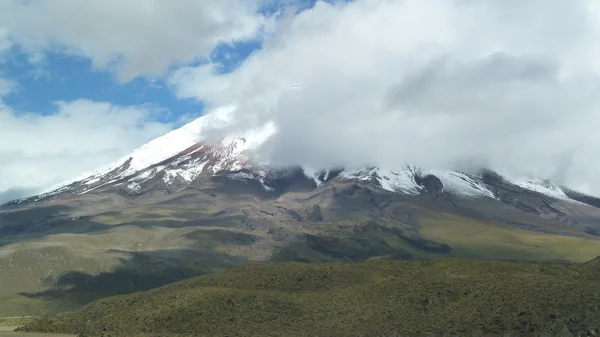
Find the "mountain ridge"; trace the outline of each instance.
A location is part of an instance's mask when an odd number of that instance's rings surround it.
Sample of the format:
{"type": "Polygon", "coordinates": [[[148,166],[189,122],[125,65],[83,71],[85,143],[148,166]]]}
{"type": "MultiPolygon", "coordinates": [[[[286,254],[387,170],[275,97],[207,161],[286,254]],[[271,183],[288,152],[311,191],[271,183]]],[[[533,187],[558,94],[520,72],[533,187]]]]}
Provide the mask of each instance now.
{"type": "MultiPolygon", "coordinates": [[[[541,179],[511,180],[489,170],[472,173],[408,166],[397,169],[381,167],[316,169],[299,165],[284,168],[274,167],[254,156],[255,150],[274,131],[273,126],[224,136],[201,120],[172,132],[163,147],[162,136],[117,161],[45,194],[11,202],[0,208],[0,283],[8,286],[0,288],[0,316],[30,315],[71,310],[98,298],[149,289],[185,278],[219,271],[251,261],[352,262],[387,256],[402,259],[432,259],[451,257],[486,260],[587,261],[600,254],[600,200],[541,179]],[[200,133],[193,125],[202,125],[200,133]]],[[[228,124],[225,113],[220,120],[221,126],[228,124]]]]}
{"type": "MultiPolygon", "coordinates": [[[[183,126],[145,144],[118,160],[53,186],[38,195],[6,202],[3,206],[14,207],[24,204],[34,205],[39,202],[47,201],[64,194],[83,194],[113,183],[121,184],[123,179],[128,179],[127,186],[133,194],[140,188],[139,183],[144,182],[160,173],[166,185],[173,184],[183,188],[200,176],[210,174],[215,175],[224,171],[235,172],[244,169],[257,172],[253,175],[262,182],[267,172],[278,170],[267,163],[257,164],[251,160],[251,152],[256,150],[276,132],[273,124],[267,124],[264,128],[209,139],[204,133],[226,128],[232,121],[235,106],[227,106],[215,110],[183,126]],[[197,153],[203,155],[201,160],[197,153]]],[[[401,168],[383,168],[375,166],[368,168],[348,170],[340,168],[334,169],[310,169],[299,163],[295,166],[302,168],[305,175],[319,187],[330,171],[340,171],[335,177],[360,181],[373,181],[377,186],[389,191],[411,195],[418,195],[428,191],[421,183],[428,183],[431,190],[438,183],[437,193],[447,192],[458,198],[497,198],[486,184],[483,176],[492,170],[483,169],[474,174],[444,169],[423,168],[407,165],[401,168]]],[[[513,185],[554,198],[575,202],[585,202],[580,200],[594,200],[595,197],[555,184],[549,180],[537,178],[510,180],[513,185]]],[[[600,203],[592,201],[591,206],[597,207],[600,203]]],[[[169,193],[180,190],[174,187],[169,193]]]]}

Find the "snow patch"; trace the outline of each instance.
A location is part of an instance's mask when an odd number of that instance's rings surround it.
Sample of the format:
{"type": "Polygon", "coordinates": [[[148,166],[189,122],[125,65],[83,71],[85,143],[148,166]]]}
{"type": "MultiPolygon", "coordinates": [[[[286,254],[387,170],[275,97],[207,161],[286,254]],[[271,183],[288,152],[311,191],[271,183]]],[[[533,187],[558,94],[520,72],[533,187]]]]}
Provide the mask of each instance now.
{"type": "Polygon", "coordinates": [[[94,179],[90,179],[90,180],[85,182],[86,185],[91,185],[101,180],[99,179],[101,178],[92,178],[94,179]]]}
{"type": "Polygon", "coordinates": [[[179,179],[184,181],[188,183],[192,182],[193,180],[203,172],[205,166],[207,165],[208,161],[205,161],[199,164],[195,162],[187,164],[180,168],[174,169],[170,169],[165,171],[165,175],[163,177],[163,181],[168,184],[172,183],[174,180],[179,179]]]}
{"type": "Polygon", "coordinates": [[[417,195],[421,193],[421,188],[415,181],[414,173],[408,168],[405,168],[400,170],[380,170],[376,173],[378,173],[380,183],[383,189],[390,191],[397,192],[410,195],[417,195]]]}
{"type": "Polygon", "coordinates": [[[531,178],[527,179],[519,180],[511,182],[518,186],[528,190],[534,191],[547,196],[562,200],[572,201],[575,202],[575,200],[570,199],[564,192],[560,187],[547,180],[536,178],[531,178]]]}
{"type": "Polygon", "coordinates": [[[156,170],[154,169],[148,169],[150,170],[146,170],[134,177],[129,180],[131,181],[145,181],[150,178],[152,177],[156,170]]]}
{"type": "Polygon", "coordinates": [[[50,192],[78,181],[81,181],[87,178],[98,178],[121,166],[131,159],[128,167],[117,175],[121,178],[132,174],[138,171],[165,160],[190,147],[200,141],[206,138],[202,135],[211,130],[224,128],[232,122],[233,114],[235,110],[236,106],[225,106],[214,110],[207,114],[183,126],[151,141],[116,161],[90,172],[85,173],[72,179],[50,187],[47,191],[50,192]]]}
{"type": "Polygon", "coordinates": [[[426,169],[422,171],[422,175],[426,176],[428,174],[436,176],[442,182],[445,191],[457,197],[469,199],[485,197],[495,198],[493,192],[486,188],[482,183],[477,181],[465,174],[460,172],[436,169],[426,169]]]}
{"type": "Polygon", "coordinates": [[[365,170],[343,171],[339,177],[361,181],[375,180],[379,182],[381,188],[390,191],[410,195],[418,195],[422,192],[423,188],[417,184],[415,178],[417,173],[423,176],[431,174],[439,178],[443,185],[445,191],[457,197],[464,198],[474,198],[487,197],[494,198],[494,194],[481,183],[463,173],[453,171],[437,169],[421,169],[406,167],[398,170],[390,169],[374,168],[365,170]]]}
{"type": "Polygon", "coordinates": [[[248,173],[244,172],[237,172],[235,173],[229,174],[228,173],[227,178],[234,180],[238,180],[241,181],[252,180],[256,178],[252,175],[248,173]]]}
{"type": "Polygon", "coordinates": [[[127,187],[130,191],[131,192],[139,192],[139,191],[141,188],[139,184],[134,182],[132,182],[128,184],[127,187]]]}
{"type": "Polygon", "coordinates": [[[321,186],[323,182],[319,180],[319,172],[309,167],[302,167],[303,172],[306,177],[313,180],[315,183],[317,187],[320,187],[321,186]]]}
{"type": "Polygon", "coordinates": [[[339,177],[345,179],[363,181],[367,181],[373,179],[373,175],[378,172],[378,168],[375,168],[371,169],[349,170],[342,171],[338,176],[339,177]]]}
{"type": "Polygon", "coordinates": [[[186,161],[191,159],[191,155],[187,154],[189,155],[187,155],[177,158],[172,162],[171,162],[169,166],[175,167],[180,165],[179,164],[186,161]]]}
{"type": "Polygon", "coordinates": [[[397,170],[374,168],[361,170],[345,171],[339,174],[339,177],[345,179],[349,179],[361,181],[367,181],[375,179],[380,184],[381,188],[393,192],[411,195],[418,195],[421,191],[421,187],[414,181],[414,173],[407,167],[402,169],[397,170]]]}

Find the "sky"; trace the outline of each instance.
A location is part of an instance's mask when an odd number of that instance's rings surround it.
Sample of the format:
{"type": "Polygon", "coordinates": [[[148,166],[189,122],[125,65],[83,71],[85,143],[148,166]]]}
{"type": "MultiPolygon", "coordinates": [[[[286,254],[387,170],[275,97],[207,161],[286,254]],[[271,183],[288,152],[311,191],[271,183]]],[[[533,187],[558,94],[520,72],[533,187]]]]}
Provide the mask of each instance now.
{"type": "Polygon", "coordinates": [[[594,0],[360,0],[346,1],[268,0],[200,0],[178,1],[146,0],[8,0],[0,2],[0,202],[36,193],[52,185],[115,160],[148,141],[224,105],[236,105],[235,122],[222,133],[234,133],[274,123],[278,132],[259,149],[259,155],[275,165],[301,164],[312,167],[377,165],[394,169],[406,165],[472,170],[488,167],[508,176],[536,175],[600,196],[600,132],[596,132],[600,124],[600,4],[594,0]]]}

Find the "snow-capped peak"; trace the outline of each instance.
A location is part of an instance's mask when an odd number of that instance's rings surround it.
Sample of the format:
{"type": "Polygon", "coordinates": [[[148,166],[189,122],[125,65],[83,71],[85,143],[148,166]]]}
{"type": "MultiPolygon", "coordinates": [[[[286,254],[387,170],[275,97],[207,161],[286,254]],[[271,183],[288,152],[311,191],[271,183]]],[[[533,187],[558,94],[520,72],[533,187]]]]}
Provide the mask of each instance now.
{"type": "MultiPolygon", "coordinates": [[[[275,123],[269,122],[257,128],[240,131],[238,125],[232,125],[236,106],[226,106],[214,110],[182,127],[153,140],[135,150],[130,154],[102,167],[50,188],[48,192],[38,196],[37,200],[65,193],[70,194],[82,194],[112,184],[116,186],[124,184],[132,193],[139,191],[143,184],[150,184],[158,179],[166,184],[162,188],[174,186],[173,191],[184,188],[202,175],[216,175],[222,172],[232,172],[234,178],[255,176],[246,173],[234,174],[238,170],[254,170],[269,167],[269,163],[258,164],[260,158],[255,157],[251,164],[247,155],[251,153],[255,154],[264,143],[277,132],[275,123]],[[220,131],[222,137],[216,139],[214,131],[220,131]]],[[[371,182],[385,190],[406,195],[420,195],[431,190],[465,199],[488,198],[497,198],[493,189],[481,177],[450,170],[421,168],[407,166],[402,168],[373,167],[359,170],[345,170],[339,173],[339,178],[360,181],[371,182]]],[[[510,181],[513,185],[558,199],[571,200],[561,188],[546,180],[532,178],[510,181]]],[[[319,187],[327,182],[328,171],[317,168],[310,168],[298,163],[303,169],[305,175],[319,187]]]]}
{"type": "Polygon", "coordinates": [[[205,133],[211,130],[223,128],[231,123],[233,114],[235,110],[235,106],[226,106],[214,110],[181,127],[153,140],[138,148],[131,153],[111,163],[89,172],[87,172],[76,177],[49,188],[45,193],[53,191],[78,181],[87,180],[92,182],[102,176],[123,165],[129,161],[127,169],[119,174],[122,176],[126,176],[153,165],[161,162],[175,155],[197,143],[205,138],[205,133]]]}

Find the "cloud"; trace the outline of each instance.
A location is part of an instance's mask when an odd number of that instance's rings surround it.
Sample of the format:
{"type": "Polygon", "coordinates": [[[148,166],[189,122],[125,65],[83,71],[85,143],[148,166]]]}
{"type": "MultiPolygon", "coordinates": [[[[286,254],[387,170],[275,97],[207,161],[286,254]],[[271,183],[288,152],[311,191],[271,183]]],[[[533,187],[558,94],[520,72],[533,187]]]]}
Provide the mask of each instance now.
{"type": "Polygon", "coordinates": [[[357,0],[352,2],[318,3],[311,9],[278,22],[275,33],[264,42],[262,49],[252,55],[233,73],[217,74],[214,65],[181,68],[171,74],[169,83],[180,97],[191,97],[216,105],[235,103],[239,129],[275,121],[279,132],[261,149],[261,154],[273,163],[285,165],[301,162],[312,167],[375,165],[398,167],[408,164],[469,169],[487,166],[513,176],[529,173],[557,179],[578,188],[600,193],[600,180],[596,168],[600,166],[600,134],[596,131],[600,121],[600,78],[600,34],[599,5],[594,1],[502,1],[442,0],[420,1],[357,0]]]}
{"type": "Polygon", "coordinates": [[[5,30],[0,28],[0,62],[2,62],[2,60],[1,56],[11,49],[13,45],[12,41],[9,39],[8,32],[5,30]]]}
{"type": "Polygon", "coordinates": [[[173,125],[153,121],[156,114],[161,113],[158,109],[148,106],[118,106],[105,102],[97,102],[86,100],[78,100],[69,102],[56,102],[56,112],[48,115],[43,115],[28,113],[18,113],[5,105],[0,105],[0,124],[2,128],[0,135],[0,193],[0,199],[24,196],[33,193],[38,193],[49,186],[96,168],[124,155],[144,143],[169,131],[173,125]]]}
{"type": "Polygon", "coordinates": [[[9,189],[4,191],[0,191],[0,205],[10,201],[15,200],[33,195],[38,192],[40,192],[35,189],[12,188],[9,189]]]}
{"type": "Polygon", "coordinates": [[[18,86],[17,83],[11,80],[3,78],[0,77],[0,103],[3,96],[4,97],[13,92],[17,89],[18,86]]]}
{"type": "MultiPolygon", "coordinates": [[[[225,0],[221,1],[205,0],[174,1],[152,0],[85,0],[39,0],[35,1],[7,1],[0,3],[0,29],[4,28],[13,40],[21,44],[36,60],[48,50],[55,50],[90,57],[94,68],[113,71],[122,82],[141,75],[160,75],[170,67],[206,58],[214,47],[220,44],[253,38],[268,20],[258,13],[259,0],[225,0]]],[[[2,45],[2,34],[0,34],[0,50],[2,45]]]]}

